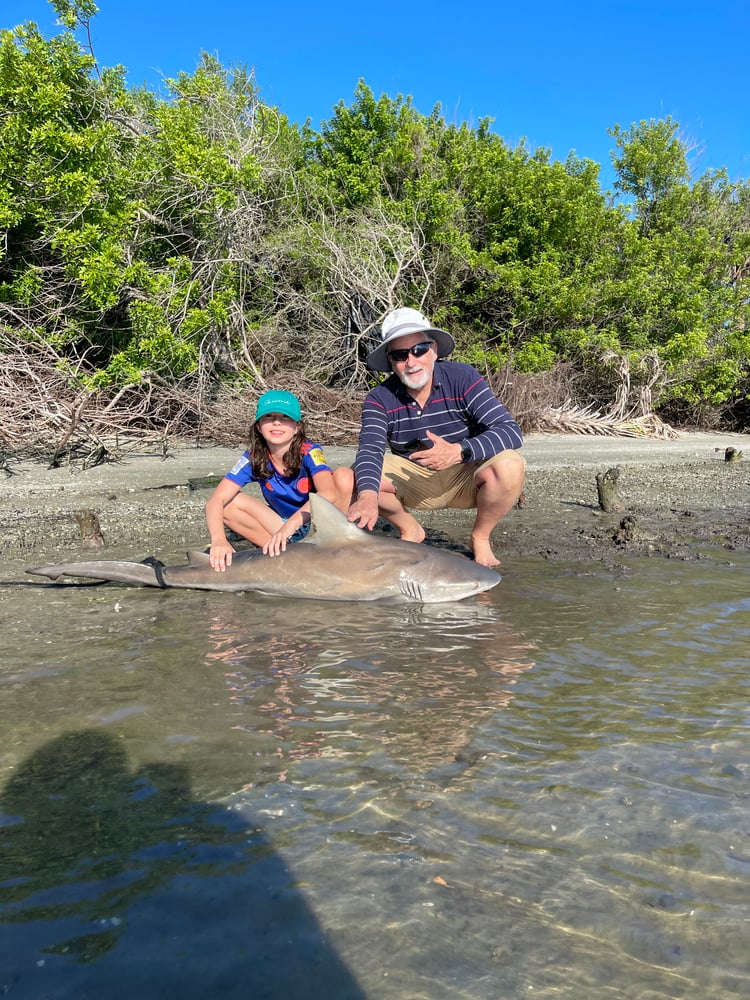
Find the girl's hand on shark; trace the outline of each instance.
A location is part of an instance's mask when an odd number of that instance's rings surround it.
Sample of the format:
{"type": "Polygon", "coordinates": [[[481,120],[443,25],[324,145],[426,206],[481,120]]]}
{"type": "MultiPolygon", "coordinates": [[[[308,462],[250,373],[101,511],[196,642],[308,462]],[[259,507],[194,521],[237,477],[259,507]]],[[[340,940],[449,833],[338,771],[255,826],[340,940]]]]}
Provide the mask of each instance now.
{"type": "Polygon", "coordinates": [[[227,541],[221,543],[211,544],[209,551],[209,562],[212,568],[217,571],[224,571],[232,564],[232,556],[235,551],[232,545],[227,541]]]}
{"type": "Polygon", "coordinates": [[[285,525],[272,535],[263,546],[262,550],[265,555],[274,556],[278,555],[286,550],[288,540],[294,532],[293,528],[290,532],[289,526],[285,525]]]}

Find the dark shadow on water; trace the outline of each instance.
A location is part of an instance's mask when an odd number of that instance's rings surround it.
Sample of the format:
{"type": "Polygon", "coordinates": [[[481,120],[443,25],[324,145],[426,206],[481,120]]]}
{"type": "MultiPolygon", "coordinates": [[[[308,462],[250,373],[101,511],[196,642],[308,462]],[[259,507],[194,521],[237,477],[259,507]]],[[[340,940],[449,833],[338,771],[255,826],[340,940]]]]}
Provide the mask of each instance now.
{"type": "Polygon", "coordinates": [[[186,768],[149,763],[133,772],[121,743],[99,730],[83,730],[52,740],[18,767],[0,795],[0,994],[19,1000],[72,998],[216,1000],[223,998],[307,998],[313,994],[343,1000],[364,996],[350,973],[335,954],[294,881],[294,877],[261,830],[222,805],[194,800],[186,768]]]}

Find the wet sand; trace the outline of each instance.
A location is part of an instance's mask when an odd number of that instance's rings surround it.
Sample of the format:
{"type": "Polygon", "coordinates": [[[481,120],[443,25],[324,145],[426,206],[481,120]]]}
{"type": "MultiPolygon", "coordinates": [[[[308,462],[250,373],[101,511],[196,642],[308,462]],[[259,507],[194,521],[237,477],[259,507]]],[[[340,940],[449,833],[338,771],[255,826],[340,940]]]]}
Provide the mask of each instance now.
{"type": "MultiPolygon", "coordinates": [[[[527,480],[523,505],[511,512],[496,530],[492,541],[498,556],[535,556],[565,561],[616,560],[621,554],[678,558],[714,558],[731,561],[732,553],[750,551],[750,435],[690,432],[672,441],[532,433],[526,439],[527,480]],[[599,509],[596,474],[618,468],[617,490],[624,510],[606,515],[599,509]],[[728,447],[746,451],[740,462],[725,462],[725,452],[728,447]]],[[[38,462],[11,463],[10,472],[0,471],[0,533],[3,561],[12,564],[64,552],[66,559],[79,553],[91,558],[93,549],[82,539],[76,512],[87,509],[97,515],[105,545],[96,553],[116,558],[171,554],[207,544],[203,508],[214,482],[231,467],[243,448],[197,447],[174,442],[166,458],[159,452],[131,452],[118,461],[86,469],[74,465],[51,469],[38,462]]],[[[428,531],[428,542],[464,550],[473,515],[464,511],[439,511],[419,516],[428,531]]],[[[354,448],[326,448],[329,464],[351,464],[354,448]]]]}

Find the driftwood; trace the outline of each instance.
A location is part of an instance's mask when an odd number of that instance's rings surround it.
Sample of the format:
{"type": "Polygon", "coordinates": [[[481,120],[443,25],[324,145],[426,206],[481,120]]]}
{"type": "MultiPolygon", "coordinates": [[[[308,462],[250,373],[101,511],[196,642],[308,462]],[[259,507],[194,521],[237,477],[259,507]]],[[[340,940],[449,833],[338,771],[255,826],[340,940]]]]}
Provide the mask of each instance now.
{"type": "Polygon", "coordinates": [[[665,439],[675,439],[678,433],[653,413],[621,416],[620,414],[603,413],[591,406],[581,407],[569,400],[561,407],[546,407],[534,421],[535,429],[541,431],[599,436],[665,439]]]}
{"type": "Polygon", "coordinates": [[[105,541],[101,529],[99,520],[97,514],[93,511],[89,509],[82,509],[72,512],[78,525],[82,541],[85,547],[97,548],[105,545],[105,541]]]}
{"type": "Polygon", "coordinates": [[[625,506],[621,499],[617,490],[617,483],[620,473],[619,467],[612,467],[604,473],[600,473],[596,475],[596,479],[600,510],[609,513],[620,512],[625,510],[625,506]]]}

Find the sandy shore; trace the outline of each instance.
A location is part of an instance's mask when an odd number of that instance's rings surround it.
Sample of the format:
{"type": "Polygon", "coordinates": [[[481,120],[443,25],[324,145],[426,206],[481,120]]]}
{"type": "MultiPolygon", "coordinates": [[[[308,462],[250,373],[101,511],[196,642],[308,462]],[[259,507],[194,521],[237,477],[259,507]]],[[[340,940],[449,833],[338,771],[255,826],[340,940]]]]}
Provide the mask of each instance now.
{"type": "MultiPolygon", "coordinates": [[[[620,554],[731,559],[732,552],[750,551],[750,436],[731,434],[685,433],[672,441],[538,434],[528,435],[524,448],[528,466],[524,505],[511,513],[497,529],[493,541],[498,554],[571,560],[616,559],[620,554]],[[613,467],[619,468],[618,491],[625,510],[616,514],[603,514],[599,509],[595,476],[613,467]],[[746,451],[743,460],[731,463],[723,460],[728,447],[746,451]]],[[[203,510],[214,481],[231,467],[243,448],[195,447],[175,444],[165,459],[160,453],[129,453],[116,462],[84,470],[75,466],[53,469],[31,462],[10,464],[11,473],[0,472],[0,516],[2,557],[9,566],[58,553],[92,552],[83,541],[75,512],[88,509],[98,516],[107,555],[115,557],[174,554],[187,547],[202,547],[207,542],[203,510]]],[[[467,511],[447,511],[422,515],[431,543],[463,547],[473,516],[467,511]]],[[[350,464],[354,448],[330,448],[325,450],[330,464],[350,464]]]]}

